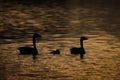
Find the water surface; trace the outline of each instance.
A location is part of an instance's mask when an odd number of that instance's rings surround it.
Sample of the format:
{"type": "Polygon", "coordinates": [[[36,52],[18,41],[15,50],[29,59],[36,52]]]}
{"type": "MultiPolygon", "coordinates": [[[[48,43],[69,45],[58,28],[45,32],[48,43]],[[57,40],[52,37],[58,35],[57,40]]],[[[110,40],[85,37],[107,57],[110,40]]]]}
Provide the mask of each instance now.
{"type": "Polygon", "coordinates": [[[120,21],[119,16],[120,18],[120,12],[116,9],[97,7],[98,8],[89,7],[91,8],[85,7],[73,7],[75,8],[70,7],[56,6],[57,7],[42,6],[38,6],[15,4],[14,5],[8,4],[2,4],[0,9],[0,13],[2,13],[0,16],[0,72],[0,80],[56,80],[119,80],[120,78],[120,71],[119,73],[120,67],[119,63],[120,57],[119,58],[120,46],[120,35],[119,30],[120,30],[119,26],[120,21]],[[42,40],[40,39],[37,40],[37,46],[39,53],[35,62],[34,61],[30,55],[26,56],[19,56],[19,51],[16,49],[21,46],[32,46],[32,36],[34,32],[41,34],[42,36],[42,40]],[[70,48],[75,47],[79,47],[79,37],[84,36],[88,37],[88,40],[84,42],[84,46],[86,51],[85,59],[84,60],[80,60],[80,56],[79,55],[75,56],[70,54],[70,48]],[[50,54],[50,51],[55,50],[60,48],[61,54],[59,55],[54,55],[50,54]]]}

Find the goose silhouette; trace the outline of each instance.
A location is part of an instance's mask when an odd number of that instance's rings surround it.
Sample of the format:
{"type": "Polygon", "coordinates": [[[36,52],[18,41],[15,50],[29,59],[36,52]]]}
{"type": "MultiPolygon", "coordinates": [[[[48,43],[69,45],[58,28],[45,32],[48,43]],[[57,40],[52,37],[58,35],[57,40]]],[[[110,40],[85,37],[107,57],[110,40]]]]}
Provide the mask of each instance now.
{"type": "Polygon", "coordinates": [[[49,52],[52,54],[60,54],[60,50],[58,49],[53,51],[49,52]]]}
{"type": "Polygon", "coordinates": [[[20,52],[19,56],[20,55],[33,55],[33,58],[35,58],[35,57],[38,53],[38,51],[36,47],[36,38],[41,37],[39,34],[35,33],[33,35],[33,47],[19,47],[18,49],[20,52]]]}
{"type": "Polygon", "coordinates": [[[88,40],[88,38],[83,36],[81,37],[80,38],[80,45],[81,47],[80,48],[74,47],[70,49],[71,54],[80,54],[80,59],[83,59],[84,57],[85,52],[86,54],[84,47],[83,46],[83,42],[84,40],[88,40]]]}

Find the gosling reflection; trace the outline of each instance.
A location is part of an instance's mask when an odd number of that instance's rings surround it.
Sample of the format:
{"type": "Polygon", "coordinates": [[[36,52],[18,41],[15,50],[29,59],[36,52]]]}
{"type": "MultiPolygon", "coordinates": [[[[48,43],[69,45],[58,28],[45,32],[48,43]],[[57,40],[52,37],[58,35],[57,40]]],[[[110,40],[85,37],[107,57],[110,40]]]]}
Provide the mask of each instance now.
{"type": "Polygon", "coordinates": [[[80,54],[80,59],[83,59],[84,57],[85,52],[86,53],[83,45],[83,41],[89,39],[86,37],[82,36],[80,39],[80,46],[82,47],[78,48],[74,47],[70,49],[71,54],[80,54]]]}
{"type": "Polygon", "coordinates": [[[35,33],[33,36],[33,47],[19,47],[18,49],[20,52],[19,56],[20,55],[32,55],[34,60],[35,58],[36,60],[36,54],[37,56],[38,52],[36,45],[36,38],[41,37],[39,34],[35,33]]]}
{"type": "Polygon", "coordinates": [[[56,54],[60,55],[60,50],[58,49],[56,50],[50,52],[50,53],[55,55],[56,54]]]}

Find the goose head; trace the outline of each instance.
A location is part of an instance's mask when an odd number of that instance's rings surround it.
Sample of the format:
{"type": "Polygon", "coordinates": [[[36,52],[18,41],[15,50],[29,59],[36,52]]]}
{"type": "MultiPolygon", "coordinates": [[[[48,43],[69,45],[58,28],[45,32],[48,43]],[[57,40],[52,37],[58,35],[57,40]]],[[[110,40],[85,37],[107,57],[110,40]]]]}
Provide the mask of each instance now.
{"type": "Polygon", "coordinates": [[[40,37],[41,39],[41,35],[40,35],[36,33],[35,32],[33,36],[36,38],[40,37]]]}
{"type": "Polygon", "coordinates": [[[88,40],[88,38],[84,36],[80,37],[81,40],[88,40]]]}

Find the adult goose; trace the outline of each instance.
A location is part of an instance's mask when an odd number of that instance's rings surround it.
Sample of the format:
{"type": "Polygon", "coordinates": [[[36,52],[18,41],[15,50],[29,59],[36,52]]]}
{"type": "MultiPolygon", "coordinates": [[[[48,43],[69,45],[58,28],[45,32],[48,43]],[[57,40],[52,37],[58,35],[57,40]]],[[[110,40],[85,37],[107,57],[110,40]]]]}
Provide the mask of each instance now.
{"type": "Polygon", "coordinates": [[[35,33],[33,35],[33,47],[19,47],[18,49],[20,52],[19,56],[20,55],[33,55],[33,58],[35,58],[35,57],[38,53],[38,51],[36,47],[36,38],[41,37],[39,34],[35,33]]]}
{"type": "Polygon", "coordinates": [[[80,45],[81,47],[80,48],[74,47],[70,49],[71,54],[80,54],[80,59],[83,59],[84,57],[85,52],[86,53],[84,48],[83,43],[84,40],[88,40],[88,38],[83,36],[81,37],[80,38],[80,45]]]}

